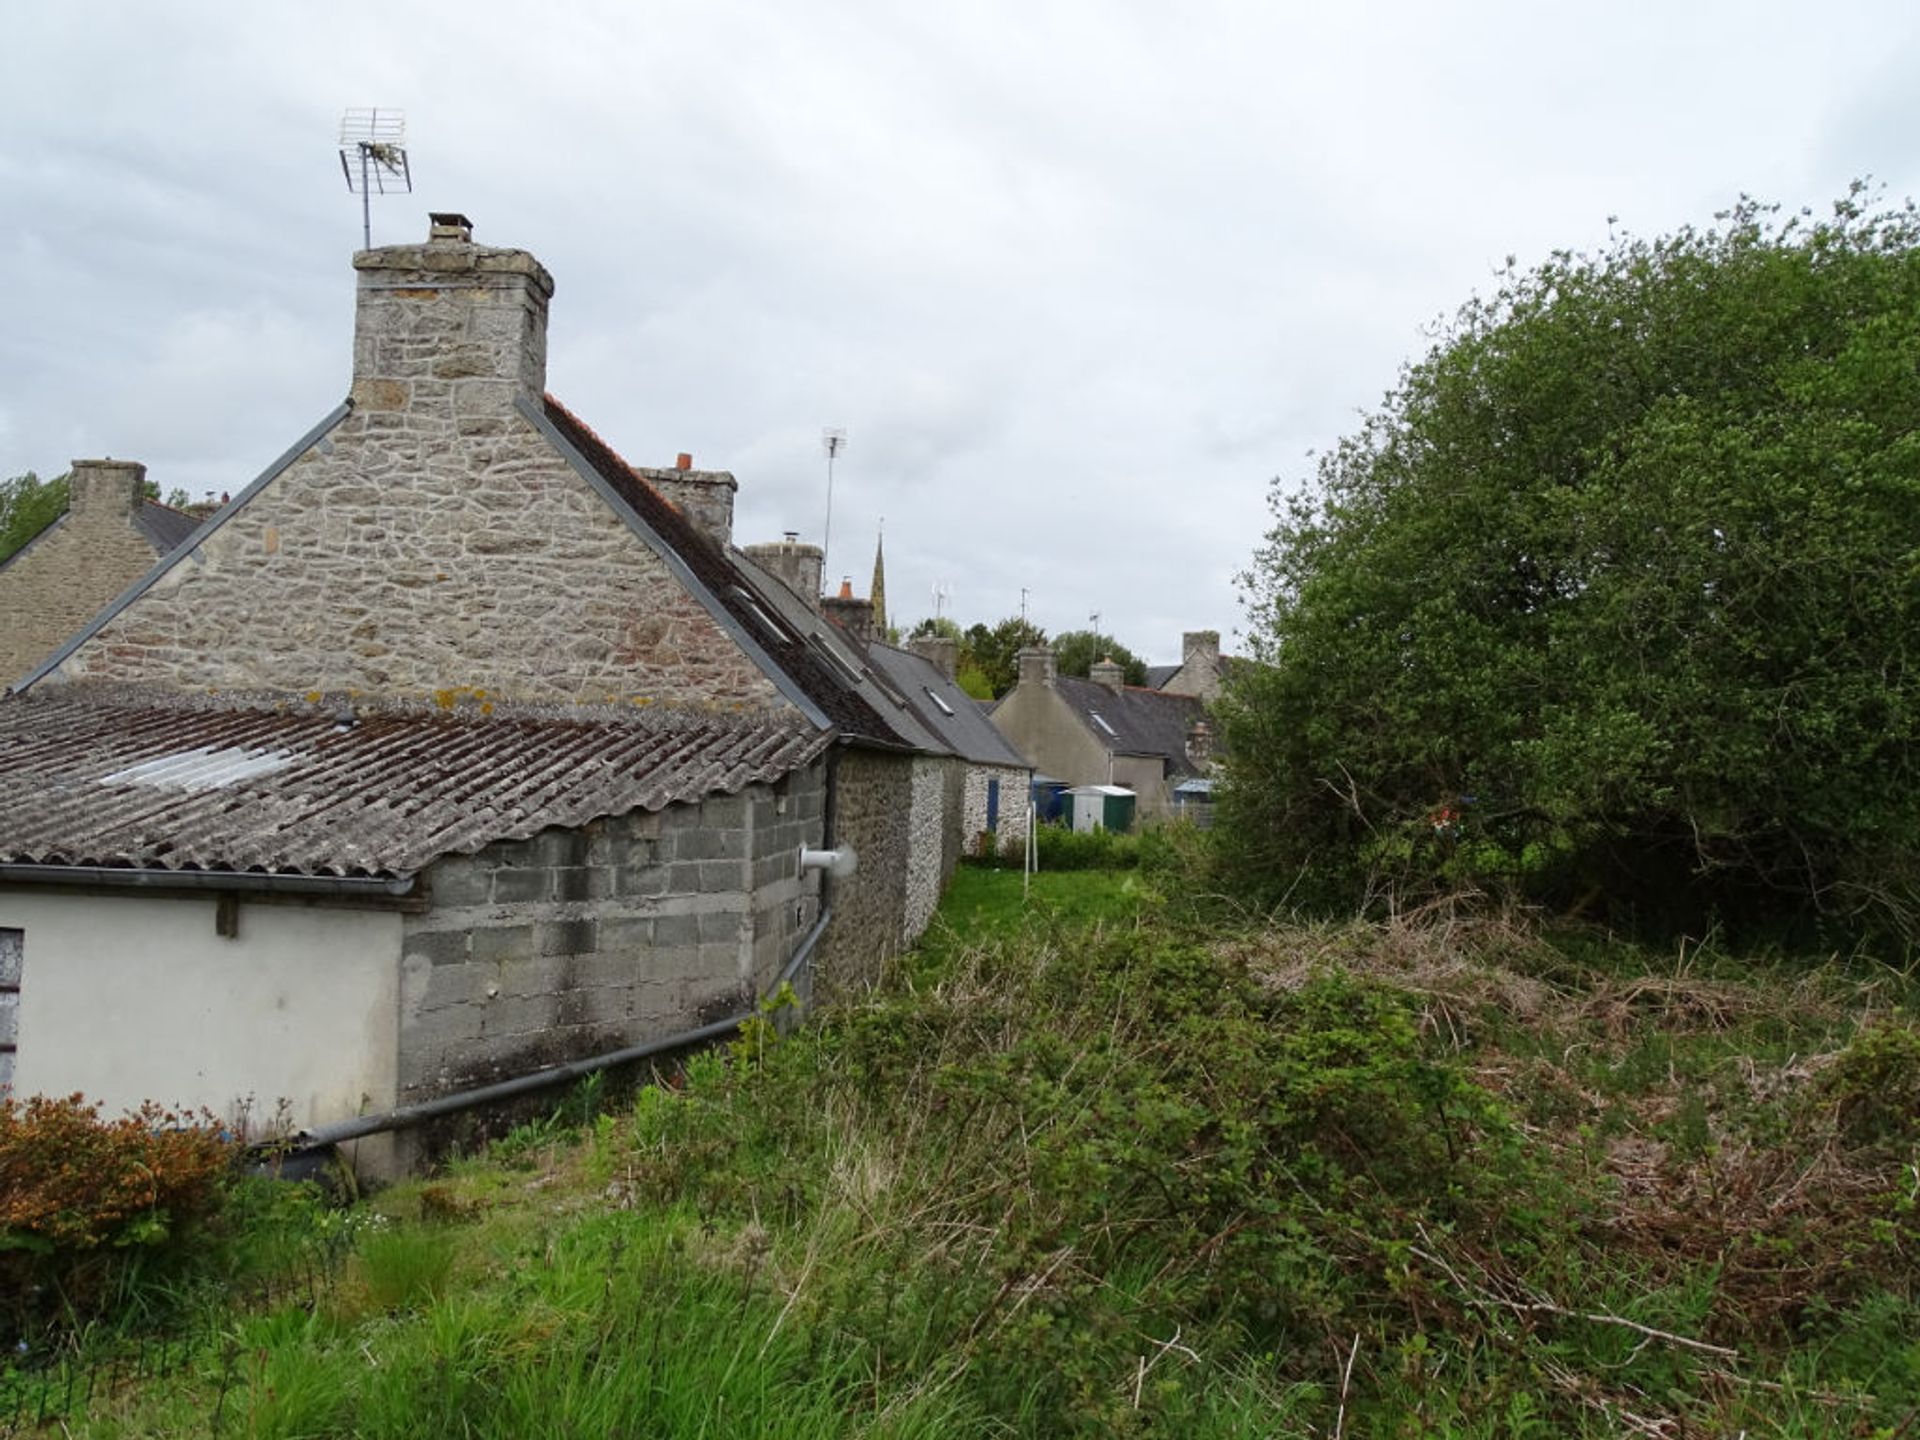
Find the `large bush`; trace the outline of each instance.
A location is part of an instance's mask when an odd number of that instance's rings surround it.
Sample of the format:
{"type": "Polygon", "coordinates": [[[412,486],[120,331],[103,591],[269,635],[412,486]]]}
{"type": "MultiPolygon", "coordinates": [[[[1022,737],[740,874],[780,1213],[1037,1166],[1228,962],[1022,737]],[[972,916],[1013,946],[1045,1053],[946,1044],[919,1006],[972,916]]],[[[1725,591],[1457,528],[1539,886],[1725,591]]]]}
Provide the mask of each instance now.
{"type": "Polygon", "coordinates": [[[1920,685],[1914,662],[1920,567],[1920,217],[1869,203],[1858,188],[1822,223],[1744,203],[1713,228],[1650,241],[1622,237],[1597,256],[1562,253],[1470,304],[1361,427],[1320,461],[1317,486],[1291,497],[1276,483],[1276,523],[1248,576],[1255,646],[1270,665],[1247,672],[1228,706],[1223,836],[1245,875],[1270,895],[1335,904],[1470,886],[1511,888],[1534,900],[1665,925],[1843,916],[1914,933],[1920,910],[1920,786],[1915,747],[1920,685]]]}
{"type": "Polygon", "coordinates": [[[115,1120],[103,1119],[98,1106],[77,1095],[68,1097],[0,1098],[0,1335],[50,1319],[81,1320],[110,1296],[116,1284],[148,1255],[179,1251],[195,1225],[217,1207],[234,1149],[217,1131],[212,1115],[171,1111],[150,1103],[115,1120]]]}

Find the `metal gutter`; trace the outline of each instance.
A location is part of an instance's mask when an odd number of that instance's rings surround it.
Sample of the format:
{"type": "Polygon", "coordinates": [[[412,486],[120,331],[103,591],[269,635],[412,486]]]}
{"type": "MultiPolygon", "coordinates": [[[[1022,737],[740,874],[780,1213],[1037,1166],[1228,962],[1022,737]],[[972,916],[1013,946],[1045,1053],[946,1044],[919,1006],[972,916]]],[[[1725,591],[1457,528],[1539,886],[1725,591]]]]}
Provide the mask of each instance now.
{"type": "MultiPolygon", "coordinates": [[[[293,1136],[283,1148],[297,1152],[334,1145],[376,1134],[414,1127],[440,1117],[584,1077],[590,1073],[720,1038],[734,1031],[758,1013],[757,1006],[690,1031],[566,1063],[509,1080],[380,1113],[313,1127],[293,1136]]],[[[775,993],[795,975],[810,956],[833,914],[826,908],[802,940],[773,985],[775,993]]]]}
{"type": "Polygon", "coordinates": [[[193,555],[201,543],[227,520],[331,431],[352,410],[352,401],[344,401],[271,464],[226,505],[201,524],[191,535],[122,593],[84,627],[68,639],[32,671],[9,687],[13,693],[22,693],[57,668],[177,564],[193,555]]]}
{"type": "Polygon", "coordinates": [[[620,517],[634,534],[653,550],[678,580],[780,691],[810,722],[822,728],[834,728],[830,719],[793,679],[778,665],[746,628],[693,572],[681,556],[639,516],[545,415],[539,404],[522,392],[515,397],[515,408],[620,517]]]}
{"type": "Polygon", "coordinates": [[[414,893],[418,878],[415,874],[388,878],[319,876],[243,871],[185,870],[129,867],[78,866],[0,862],[0,882],[324,895],[366,897],[403,897],[414,893]]]}

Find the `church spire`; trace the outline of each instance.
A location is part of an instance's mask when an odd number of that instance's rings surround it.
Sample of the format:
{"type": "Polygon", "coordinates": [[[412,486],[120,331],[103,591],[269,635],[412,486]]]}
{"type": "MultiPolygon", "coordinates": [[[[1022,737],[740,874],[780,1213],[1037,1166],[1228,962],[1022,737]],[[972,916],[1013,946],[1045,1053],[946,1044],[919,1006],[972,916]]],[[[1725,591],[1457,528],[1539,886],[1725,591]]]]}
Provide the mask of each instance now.
{"type": "Polygon", "coordinates": [[[877,534],[875,558],[870,593],[873,633],[877,637],[884,637],[887,627],[885,594],[883,543],[883,520],[881,533],[877,534]]]}

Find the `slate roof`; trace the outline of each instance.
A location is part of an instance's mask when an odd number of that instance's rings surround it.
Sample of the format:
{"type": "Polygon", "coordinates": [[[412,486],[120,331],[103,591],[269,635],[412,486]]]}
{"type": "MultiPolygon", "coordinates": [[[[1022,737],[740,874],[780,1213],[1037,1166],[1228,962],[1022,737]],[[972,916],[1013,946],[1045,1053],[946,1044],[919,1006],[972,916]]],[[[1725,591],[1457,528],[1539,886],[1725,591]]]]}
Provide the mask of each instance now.
{"type": "Polygon", "coordinates": [[[1116,693],[1090,680],[1058,675],[1054,682],[1056,691],[1099,739],[1119,754],[1158,755],[1168,759],[1168,775],[1181,776],[1200,773],[1185,755],[1187,735],[1195,721],[1205,717],[1205,706],[1198,698],[1139,687],[1124,687],[1116,693]]]}
{"type": "Polygon", "coordinates": [[[779,778],[820,755],[832,738],[792,712],[748,718],[681,711],[536,713],[472,718],[414,710],[363,711],[349,726],[322,709],[219,706],[74,688],[37,691],[0,702],[0,863],[377,878],[411,876],[436,858],[636,809],[653,810],[779,778]]]}
{"type": "Polygon", "coordinates": [[[1146,677],[1147,687],[1158,691],[1184,667],[1180,663],[1169,665],[1155,665],[1146,667],[1146,677]]]}
{"type": "Polygon", "coordinates": [[[145,501],[135,516],[135,523],[158,554],[164,556],[186,541],[200,525],[201,521],[193,516],[158,502],[145,501]]]}
{"type": "Polygon", "coordinates": [[[973,763],[1032,768],[991,722],[978,703],[925,657],[902,648],[876,643],[868,647],[869,658],[907,699],[926,728],[935,733],[952,752],[973,763]]]}

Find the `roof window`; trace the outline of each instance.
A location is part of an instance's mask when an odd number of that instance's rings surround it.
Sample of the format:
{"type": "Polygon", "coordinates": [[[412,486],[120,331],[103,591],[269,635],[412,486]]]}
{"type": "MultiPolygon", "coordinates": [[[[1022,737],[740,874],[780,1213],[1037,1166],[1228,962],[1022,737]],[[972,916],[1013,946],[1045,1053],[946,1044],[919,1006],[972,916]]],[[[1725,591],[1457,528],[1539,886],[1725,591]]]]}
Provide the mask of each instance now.
{"type": "Polygon", "coordinates": [[[947,717],[954,717],[956,713],[946,700],[930,687],[923,687],[924,692],[936,707],[947,717]]]}

